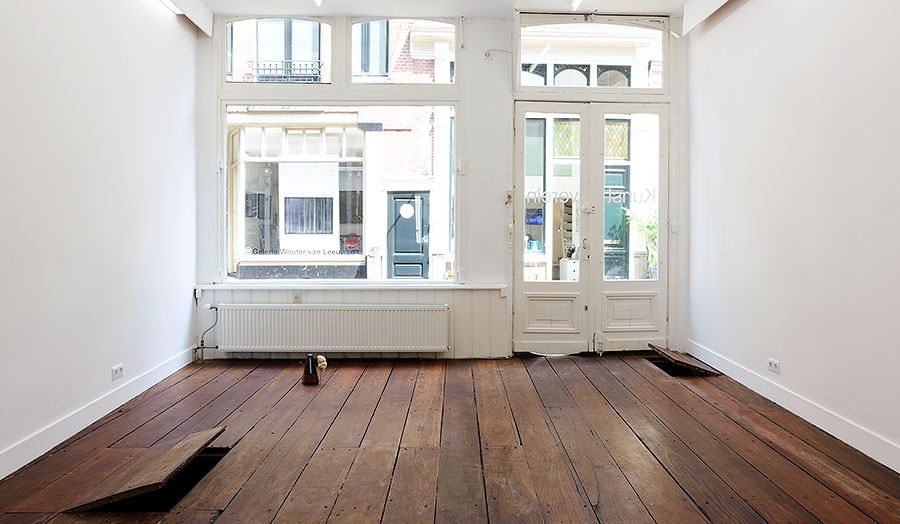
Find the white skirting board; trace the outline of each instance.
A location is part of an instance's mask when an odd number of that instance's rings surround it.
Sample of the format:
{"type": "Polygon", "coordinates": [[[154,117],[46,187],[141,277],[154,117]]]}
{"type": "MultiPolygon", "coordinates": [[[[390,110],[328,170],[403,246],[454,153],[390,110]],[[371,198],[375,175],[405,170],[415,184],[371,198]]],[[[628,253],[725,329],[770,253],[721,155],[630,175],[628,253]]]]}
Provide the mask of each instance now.
{"type": "Polygon", "coordinates": [[[194,348],[189,348],[174,355],[163,362],[100,397],[36,431],[23,439],[0,451],[0,479],[15,471],[112,411],[191,362],[193,358],[194,348]]]}
{"type": "Polygon", "coordinates": [[[900,472],[900,446],[815,402],[791,390],[692,340],[688,340],[688,353],[703,361],[756,392],[863,452],[896,471],[900,472]]]}
{"type": "MultiPolygon", "coordinates": [[[[202,334],[214,322],[214,312],[204,309],[205,304],[292,304],[295,293],[300,293],[303,304],[424,304],[445,304],[450,308],[449,350],[441,352],[314,352],[337,358],[507,358],[511,356],[511,307],[504,288],[467,288],[463,289],[445,288],[386,289],[344,288],[340,287],[291,290],[283,287],[243,289],[208,287],[202,288],[199,301],[197,333],[202,334]]],[[[203,358],[298,358],[306,355],[281,352],[229,352],[206,349],[203,358]]],[[[206,347],[216,346],[216,328],[204,337],[206,347]]]]}

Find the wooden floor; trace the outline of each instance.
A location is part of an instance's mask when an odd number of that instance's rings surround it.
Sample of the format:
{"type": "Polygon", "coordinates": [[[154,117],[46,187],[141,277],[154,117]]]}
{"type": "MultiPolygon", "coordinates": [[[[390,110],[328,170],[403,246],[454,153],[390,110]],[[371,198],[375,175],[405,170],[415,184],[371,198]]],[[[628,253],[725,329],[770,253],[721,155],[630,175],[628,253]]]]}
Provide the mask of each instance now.
{"type": "Polygon", "coordinates": [[[0,483],[0,523],[145,522],[230,524],[343,522],[436,523],[744,523],[900,523],[900,476],[726,377],[672,377],[637,355],[492,361],[334,361],[318,386],[302,386],[300,364],[282,361],[213,361],[187,366],[0,483]],[[98,486],[146,466],[189,434],[225,425],[226,429],[210,445],[229,451],[171,511],[152,513],[61,513],[98,486]]]}

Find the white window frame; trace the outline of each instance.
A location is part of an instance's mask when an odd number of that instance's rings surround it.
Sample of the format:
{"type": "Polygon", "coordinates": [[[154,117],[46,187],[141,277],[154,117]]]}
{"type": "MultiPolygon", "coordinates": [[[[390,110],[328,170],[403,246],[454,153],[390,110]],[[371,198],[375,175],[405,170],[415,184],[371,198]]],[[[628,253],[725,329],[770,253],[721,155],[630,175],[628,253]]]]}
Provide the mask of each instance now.
{"type": "MultiPolygon", "coordinates": [[[[515,100],[534,101],[619,102],[671,102],[672,71],[670,45],[670,21],[668,16],[640,16],[577,14],[560,14],[523,12],[518,13],[513,38],[513,47],[515,58],[513,62],[513,90],[515,100]],[[522,61],[521,50],[522,39],[521,34],[523,27],[554,24],[576,24],[585,22],[619,24],[630,22],[642,24],[660,24],[662,33],[662,55],[663,67],[661,88],[630,88],[572,87],[559,87],[551,85],[539,86],[521,86],[522,61]]],[[[549,84],[554,71],[547,69],[547,83],[549,84]]],[[[592,63],[589,75],[596,75],[596,68],[592,63]]],[[[621,65],[611,63],[606,65],[621,65]]]]}
{"type": "MultiPolygon", "coordinates": [[[[231,105],[286,106],[453,106],[455,114],[454,124],[457,166],[465,154],[464,142],[457,139],[467,120],[461,100],[460,83],[465,67],[460,65],[461,33],[460,19],[418,17],[414,19],[447,23],[454,25],[456,49],[454,84],[402,83],[380,84],[352,83],[351,40],[351,25],[356,22],[397,18],[402,17],[319,17],[296,14],[267,15],[216,16],[214,23],[213,51],[214,55],[213,73],[216,90],[216,119],[214,132],[217,173],[216,210],[216,232],[218,283],[265,287],[274,285],[307,285],[312,282],[318,286],[401,287],[457,287],[464,282],[460,277],[466,266],[467,255],[462,248],[462,235],[467,219],[458,212],[454,214],[452,227],[457,233],[453,240],[457,269],[452,280],[444,281],[426,280],[392,281],[356,279],[322,279],[312,281],[307,279],[243,280],[228,276],[227,171],[228,158],[227,107],[231,105]],[[226,81],[227,48],[226,27],[229,22],[261,18],[300,19],[331,25],[331,83],[258,83],[226,81]]],[[[466,192],[458,168],[453,166],[454,193],[456,202],[463,200],[466,192]]]]}

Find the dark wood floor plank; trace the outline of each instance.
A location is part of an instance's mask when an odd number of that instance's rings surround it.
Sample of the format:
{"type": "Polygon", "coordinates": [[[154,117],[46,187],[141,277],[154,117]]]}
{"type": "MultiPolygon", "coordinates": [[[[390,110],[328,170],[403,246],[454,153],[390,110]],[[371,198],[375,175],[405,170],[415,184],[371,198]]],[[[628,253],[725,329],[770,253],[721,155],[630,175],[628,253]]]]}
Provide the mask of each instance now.
{"type": "Polygon", "coordinates": [[[184,511],[172,511],[166,514],[159,524],[213,524],[220,514],[220,511],[210,510],[188,510],[184,511]]]}
{"type": "Polygon", "coordinates": [[[663,347],[652,344],[648,344],[650,348],[659,355],[674,364],[689,370],[709,375],[720,375],[720,372],[692,356],[684,353],[679,353],[663,347]]]}
{"type": "Polygon", "coordinates": [[[177,504],[175,510],[180,511],[192,509],[224,510],[229,503],[287,432],[320,394],[325,394],[325,403],[343,402],[362,374],[365,363],[344,363],[334,371],[330,370],[320,374],[320,384],[316,386],[306,386],[297,381],[294,386],[250,432],[177,504]]]}
{"type": "Polygon", "coordinates": [[[696,524],[707,522],[706,518],[650,451],[644,445],[638,437],[626,424],[570,358],[550,360],[552,365],[580,409],[583,416],[594,432],[599,437],[650,513],[658,523],[671,522],[696,524]]]}
{"type": "Polygon", "coordinates": [[[357,453],[358,448],[319,448],[312,457],[282,506],[277,513],[274,524],[291,524],[302,523],[307,524],[324,523],[332,512],[334,504],[357,453]]]}
{"type": "MultiPolygon", "coordinates": [[[[303,371],[303,362],[289,362],[278,375],[259,390],[246,402],[220,423],[227,428],[209,447],[213,448],[231,448],[280,402],[283,397],[301,380],[303,371]]],[[[328,376],[334,373],[340,365],[340,361],[330,364],[328,376]]]]}
{"type": "Polygon", "coordinates": [[[897,522],[900,514],[900,500],[893,495],[885,492],[822,453],[705,380],[683,380],[693,390],[705,398],[725,414],[774,448],[789,459],[816,478],[877,522],[897,522]]]}
{"type": "Polygon", "coordinates": [[[478,431],[471,361],[448,361],[445,380],[444,399],[441,432],[441,452],[439,460],[435,522],[448,524],[460,522],[474,523],[487,523],[487,516],[478,431]]]}
{"type": "Polygon", "coordinates": [[[489,521],[493,524],[543,524],[540,504],[537,498],[531,473],[529,469],[523,446],[485,446],[482,450],[482,454],[489,521]]]}
{"type": "Polygon", "coordinates": [[[514,447],[520,445],[518,434],[497,364],[495,360],[480,360],[473,363],[475,390],[475,396],[480,439],[482,447],[491,446],[503,446],[514,447]]]}
{"type": "Polygon", "coordinates": [[[433,524],[435,517],[435,507],[440,449],[436,447],[428,448],[401,448],[396,461],[395,468],[382,520],[382,524],[433,524]]]}
{"type": "Polygon", "coordinates": [[[887,467],[842,441],[725,375],[706,378],[712,383],[736,399],[756,411],[784,429],[835,460],[886,492],[900,494],[900,474],[887,467]]]}
{"type": "Polygon", "coordinates": [[[44,524],[54,517],[55,513],[5,513],[0,515],[0,524],[44,524]]]}
{"type": "Polygon", "coordinates": [[[440,448],[441,426],[443,410],[443,395],[446,366],[444,360],[426,360],[421,362],[411,403],[401,441],[401,447],[422,448],[440,448]]]}
{"type": "Polygon", "coordinates": [[[246,377],[261,364],[256,361],[245,361],[234,365],[223,373],[154,418],[147,422],[112,445],[112,447],[150,447],[174,428],[183,423],[200,411],[246,377]]]}
{"type": "Polygon", "coordinates": [[[785,524],[796,523],[816,524],[817,520],[792,498],[710,431],[638,373],[622,359],[612,357],[603,359],[603,364],[631,393],[695,454],[768,522],[785,524]]]}
{"type": "Polygon", "coordinates": [[[617,523],[626,524],[652,523],[653,519],[628,481],[603,444],[602,439],[591,431],[590,427],[577,407],[548,408],[551,419],[571,461],[583,488],[600,522],[607,524],[617,523]]]}
{"type": "Polygon", "coordinates": [[[175,442],[187,435],[215,427],[224,426],[222,422],[257,391],[266,384],[282,370],[286,364],[283,360],[273,362],[264,362],[223,393],[162,437],[155,443],[175,442]]]}
{"type": "Polygon", "coordinates": [[[106,424],[28,467],[19,470],[0,486],[0,511],[40,490],[91,457],[99,449],[107,447],[198,389],[233,365],[232,361],[223,361],[206,366],[149,399],[124,412],[115,419],[116,424],[106,424]]]}
{"type": "Polygon", "coordinates": [[[574,401],[573,401],[546,358],[542,357],[522,359],[523,362],[544,406],[547,407],[575,407],[574,401]]]}
{"type": "Polygon", "coordinates": [[[501,374],[525,453],[544,520],[548,523],[596,522],[596,518],[587,499],[579,489],[562,445],[546,413],[533,383],[520,359],[499,362],[501,374]]]}
{"type": "Polygon", "coordinates": [[[371,363],[347,400],[322,442],[321,447],[359,447],[392,371],[393,361],[380,361],[371,363]]]}
{"type": "Polygon", "coordinates": [[[328,523],[365,524],[377,524],[381,520],[394,468],[397,450],[391,448],[380,447],[376,448],[360,448],[336,501],[328,523]]]}
{"type": "Polygon", "coordinates": [[[84,512],[86,513],[60,514],[50,521],[53,524],[157,524],[161,519],[165,517],[165,513],[157,512],[148,513],[108,512],[84,512]]]}
{"type": "Polygon", "coordinates": [[[651,413],[612,374],[604,365],[605,359],[576,356],[575,361],[601,393],[695,502],[709,517],[711,521],[718,523],[765,523],[764,519],[758,514],[726,483],[651,413]]]}
{"type": "Polygon", "coordinates": [[[159,393],[203,369],[211,364],[211,361],[199,361],[191,363],[165,378],[116,409],[112,411],[72,437],[51,449],[48,453],[52,454],[71,443],[83,437],[116,418],[127,411],[159,394],[159,393]]]}
{"type": "MultiPolygon", "coordinates": [[[[337,376],[328,382],[284,435],[225,508],[217,523],[222,524],[268,523],[273,520],[310,458],[323,441],[327,431],[335,427],[339,414],[350,402],[352,394],[370,394],[374,390],[383,390],[383,384],[389,374],[392,362],[371,363],[357,380],[337,380],[337,376]]],[[[359,439],[364,429],[354,420],[361,417],[368,421],[371,415],[360,411],[360,402],[354,406],[353,419],[342,425],[347,431],[359,433],[359,439]]],[[[339,373],[350,367],[345,365],[340,368],[339,373]]]]}
{"type": "Polygon", "coordinates": [[[106,505],[110,503],[153,491],[162,487],[178,472],[182,470],[189,462],[202,452],[215,437],[219,435],[224,428],[215,428],[189,435],[171,447],[165,446],[158,446],[146,449],[131,461],[125,464],[107,477],[100,480],[77,500],[69,511],[85,511],[106,505]]]}
{"type": "Polygon", "coordinates": [[[418,361],[400,361],[395,364],[363,438],[361,447],[370,449],[377,448],[389,448],[397,452],[403,432],[418,374],[418,361]]]}
{"type": "Polygon", "coordinates": [[[28,498],[13,506],[13,511],[20,512],[49,512],[58,513],[72,507],[83,494],[96,485],[98,481],[133,460],[143,449],[139,448],[104,448],[97,451],[95,455],[46,487],[28,498]]]}
{"type": "MultiPolygon", "coordinates": [[[[629,358],[623,360],[695,419],[706,427],[719,439],[733,449],[770,480],[780,487],[802,506],[823,522],[847,522],[872,523],[870,519],[818,481],[742,427],[726,416],[675,379],[644,359],[629,358]]],[[[641,395],[645,398],[650,395],[641,395]]]]}

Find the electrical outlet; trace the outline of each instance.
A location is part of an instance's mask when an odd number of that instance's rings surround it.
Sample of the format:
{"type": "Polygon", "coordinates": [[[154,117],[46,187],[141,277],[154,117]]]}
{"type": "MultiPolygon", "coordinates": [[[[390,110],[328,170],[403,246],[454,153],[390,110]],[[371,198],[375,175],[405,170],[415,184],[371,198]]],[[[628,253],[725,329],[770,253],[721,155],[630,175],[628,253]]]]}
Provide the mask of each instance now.
{"type": "Polygon", "coordinates": [[[111,375],[112,381],[121,378],[124,374],[124,364],[119,364],[112,367],[111,375]]]}
{"type": "Polygon", "coordinates": [[[295,292],[293,293],[292,294],[292,303],[296,304],[300,304],[303,302],[302,299],[302,294],[299,292],[295,292]]]}
{"type": "Polygon", "coordinates": [[[780,374],[781,372],[780,361],[770,358],[768,360],[768,368],[770,372],[772,372],[776,374],[780,374]]]}

